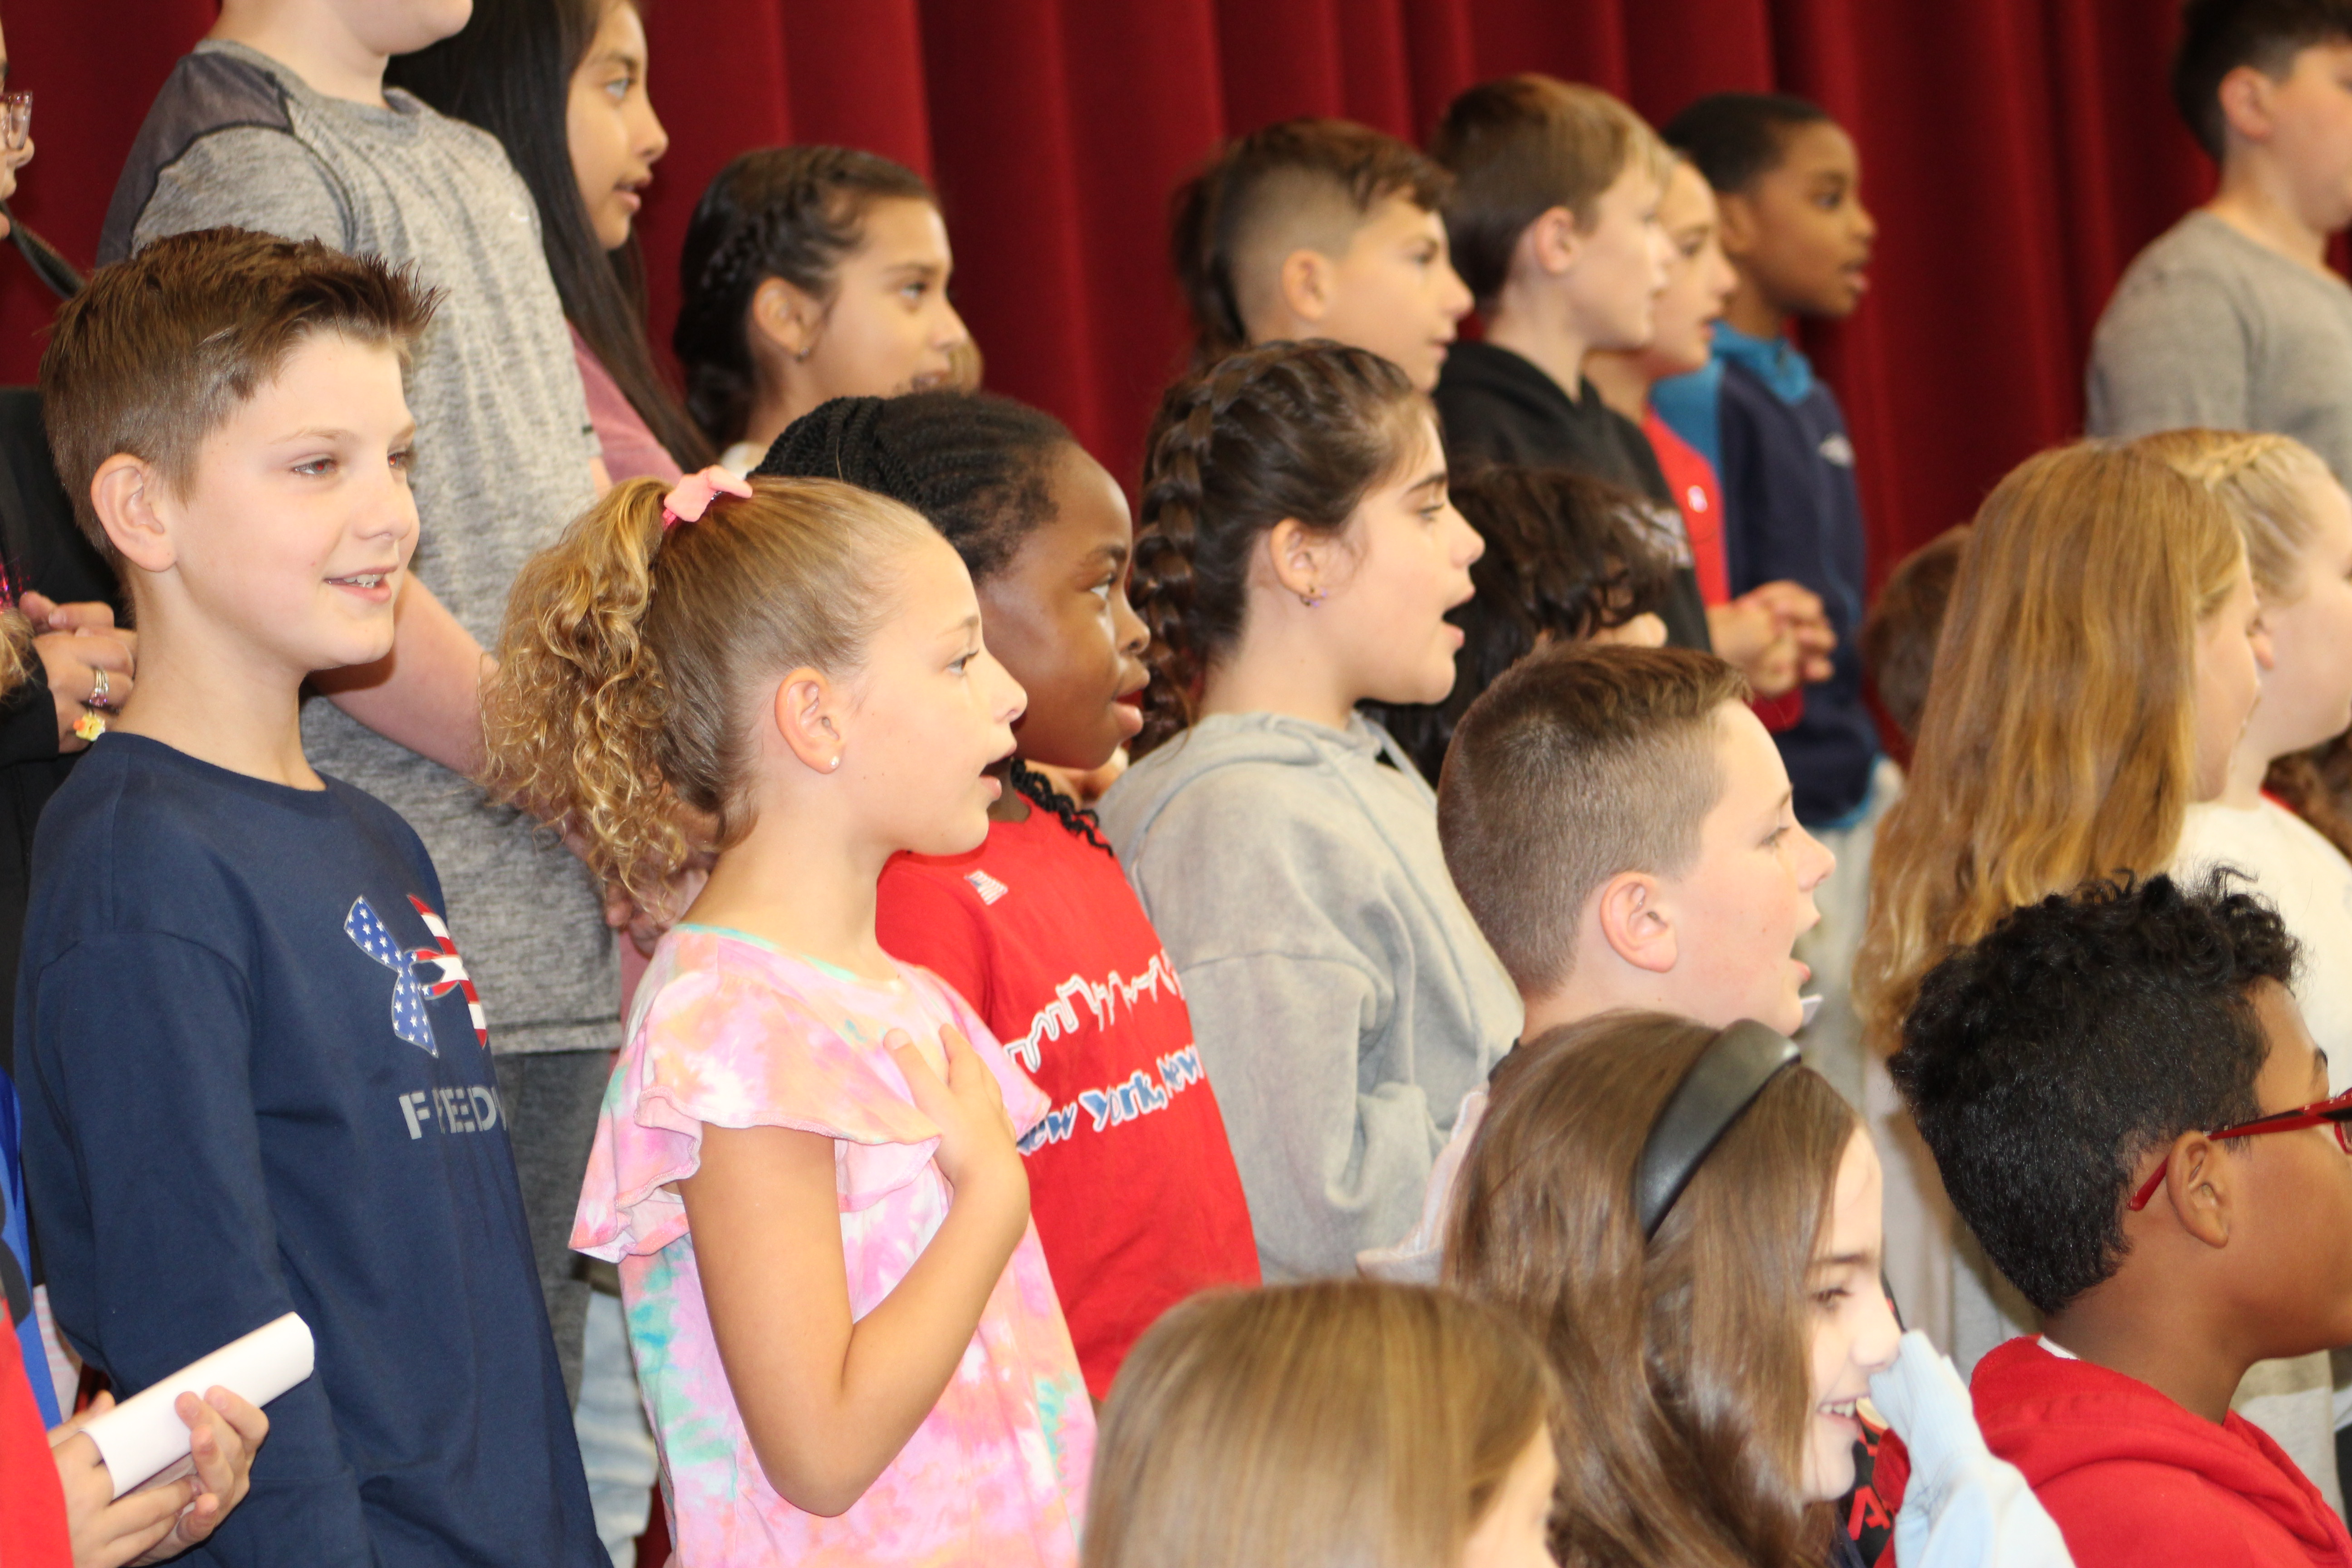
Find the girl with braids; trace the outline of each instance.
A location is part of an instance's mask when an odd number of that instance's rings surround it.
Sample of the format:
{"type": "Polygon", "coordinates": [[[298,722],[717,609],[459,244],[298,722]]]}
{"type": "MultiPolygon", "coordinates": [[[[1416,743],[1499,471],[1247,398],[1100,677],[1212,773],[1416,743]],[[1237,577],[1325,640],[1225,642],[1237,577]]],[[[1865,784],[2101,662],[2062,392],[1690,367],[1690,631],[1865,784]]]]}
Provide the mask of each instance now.
{"type": "Polygon", "coordinates": [[[1450,690],[1462,635],[1445,613],[1469,598],[1481,541],[1451,504],[1433,413],[1398,368],[1367,351],[1320,342],[1268,345],[1233,356],[1167,394],[1149,448],[1136,564],[1138,606],[1152,634],[1140,758],[1104,797],[1101,820],[1181,974],[1201,1055],[1223,1110],[1268,1279],[1350,1274],[1356,1253],[1408,1232],[1458,1105],[1517,1037],[1523,1016],[1516,991],[1452,886],[1438,842],[1433,791],[1383,729],[1357,712],[1359,702],[1433,703],[1450,690]]]}
{"type": "Polygon", "coordinates": [[[913,171],[870,153],[830,145],[758,149],[740,154],[711,179],[690,221],[681,258],[682,300],[672,344],[687,373],[688,406],[734,472],[748,472],[793,420],[837,395],[889,395],[956,383],[971,350],[970,336],[947,295],[954,263],[935,195],[913,171]]]}
{"type": "Polygon", "coordinates": [[[961,856],[895,858],[881,877],[876,926],[887,951],[931,969],[966,998],[1055,1105],[1023,1142],[1036,1225],[1091,1393],[1103,1399],[1130,1345],[1169,1306],[1207,1286],[1259,1282],[1250,1217],[1216,1099],[1202,1068],[1173,965],[1095,823],[1036,769],[1096,770],[1139,727],[1145,633],[1126,598],[1132,525],[1121,489],[1056,420],[1013,402],[983,395],[936,390],[898,398],[836,399],[794,423],[769,453],[761,473],[837,477],[920,510],[954,546],[971,574],[991,646],[1029,696],[983,845],[961,856]]]}
{"type": "Polygon", "coordinates": [[[566,821],[594,867],[648,902],[696,847],[716,851],[709,882],[653,956],[599,1122],[572,1244],[618,1264],[632,1345],[660,1448],[673,1535],[683,1563],[1072,1564],[1093,1437],[1092,1412],[1034,1227],[1017,1140],[1048,1108],[971,1008],[935,975],[887,955],[874,931],[876,881],[894,853],[960,854],[982,840],[1023,694],[984,648],[971,579],[954,552],[909,509],[830,480],[733,480],[712,468],[664,495],[655,480],[624,482],[520,573],[486,709],[488,768],[495,787],[566,821]]]}

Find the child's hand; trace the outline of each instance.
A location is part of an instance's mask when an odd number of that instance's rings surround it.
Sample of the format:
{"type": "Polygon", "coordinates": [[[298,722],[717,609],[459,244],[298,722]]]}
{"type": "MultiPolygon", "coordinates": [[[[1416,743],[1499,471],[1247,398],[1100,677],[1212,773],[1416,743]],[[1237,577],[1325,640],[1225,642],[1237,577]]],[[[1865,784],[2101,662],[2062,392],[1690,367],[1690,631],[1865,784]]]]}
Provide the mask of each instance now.
{"type": "Polygon", "coordinates": [[[263,1411],[224,1386],[209,1388],[201,1401],[193,1394],[182,1394],[175,1405],[176,1413],[190,1428],[195,1496],[192,1505],[180,1511],[171,1533],[137,1561],[152,1563],[176,1555],[207,1539],[229,1511],[247,1496],[254,1455],[267,1436],[269,1423],[263,1411]]]}
{"type": "Polygon", "coordinates": [[[1802,679],[1809,684],[1828,679],[1834,671],[1830,657],[1837,646],[1837,638],[1818,595],[1796,582],[1783,580],[1763,584],[1743,596],[1742,602],[1752,600],[1771,609],[1784,630],[1794,639],[1801,663],[1802,679]]]}
{"type": "Polygon", "coordinates": [[[79,1428],[114,1406],[111,1394],[100,1393],[87,1409],[48,1434],[64,1496],[75,1568],[110,1568],[162,1562],[202,1542],[247,1493],[254,1451],[267,1435],[268,1421],[260,1410],[224,1387],[214,1387],[203,1401],[183,1394],[174,1408],[191,1430],[190,1475],[175,1466],[162,1479],[115,1500],[112,1479],[94,1442],[79,1428]]]}
{"type": "Polygon", "coordinates": [[[943,1083],[905,1031],[892,1030],[884,1042],[904,1076],[918,1108],[941,1129],[936,1161],[957,1193],[1001,1184],[1008,1191],[1017,1190],[1023,1214],[1027,1208],[1026,1177],[998,1083],[961,1034],[951,1026],[942,1026],[940,1037],[949,1069],[943,1083]]]}

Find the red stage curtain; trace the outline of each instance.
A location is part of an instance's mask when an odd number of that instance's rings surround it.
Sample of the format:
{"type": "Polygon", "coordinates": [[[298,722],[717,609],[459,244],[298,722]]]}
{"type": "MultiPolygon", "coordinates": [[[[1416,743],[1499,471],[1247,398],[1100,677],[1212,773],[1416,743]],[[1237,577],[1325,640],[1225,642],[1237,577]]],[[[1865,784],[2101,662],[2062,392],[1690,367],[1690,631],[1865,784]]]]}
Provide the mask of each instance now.
{"type": "MultiPolygon", "coordinates": [[[[958,296],[986,355],[991,385],[1053,409],[1116,471],[1132,479],[1156,390],[1183,362],[1182,312],[1162,257],[1169,189],[1222,135],[1296,112],[1348,114],[1408,138],[1424,133],[1453,92],[1483,77],[1534,68],[1608,87],[1661,121],[1705,90],[1777,87],[1819,99],[1855,132],[1881,232],[1874,290],[1854,321],[1811,339],[1853,420],[1881,574],[1901,550],[1964,518],[2008,466],[2078,428],[2084,349],[2107,289],[2133,252],[2202,195],[2210,175],[2169,109],[2162,84],[2176,7],[2168,0],[1975,0],[1966,6],[1855,0],[658,0],[650,10],[654,94],[675,141],[644,214],[661,342],[675,307],[674,256],[700,185],[736,150],[789,139],[842,141],[878,150],[931,174],[941,190],[959,260],[958,296]]],[[[36,91],[38,161],[25,172],[17,209],[78,261],[89,261],[117,168],[163,73],[215,14],[208,0],[112,0],[101,37],[88,0],[5,0],[13,84],[36,91]]],[[[48,306],[19,266],[0,263],[0,381],[29,380],[48,306]]]]}

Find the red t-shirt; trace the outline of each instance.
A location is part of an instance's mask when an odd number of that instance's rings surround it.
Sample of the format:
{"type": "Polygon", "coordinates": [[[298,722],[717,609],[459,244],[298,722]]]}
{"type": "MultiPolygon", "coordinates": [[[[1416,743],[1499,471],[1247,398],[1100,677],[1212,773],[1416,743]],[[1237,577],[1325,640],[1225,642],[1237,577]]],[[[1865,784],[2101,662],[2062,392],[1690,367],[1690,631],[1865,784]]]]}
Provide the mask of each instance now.
{"type": "Polygon", "coordinates": [[[1719,478],[1705,456],[1683,439],[1652,409],[1645,409],[1643,425],[1677,507],[1682,511],[1703,603],[1710,606],[1728,603],[1731,597],[1724,538],[1719,478]]]}
{"type": "MultiPolygon", "coordinates": [[[[1710,608],[1731,601],[1719,478],[1707,458],[1685,441],[1651,408],[1645,409],[1643,426],[1685,521],[1702,600],[1710,608]]],[[[1803,688],[1800,686],[1776,698],[1756,698],[1751,705],[1769,730],[1778,731],[1793,727],[1803,714],[1803,688]]]]}
{"type": "MultiPolygon", "coordinates": [[[[0,1564],[12,1568],[71,1568],[72,1558],[62,1492],[46,1434],[23,1362],[13,1342],[0,1343],[0,1564]]],[[[6,1313],[0,1310],[0,1325],[6,1324],[6,1313]]]]}
{"type": "Polygon", "coordinates": [[[1113,857],[1069,831],[1050,813],[1034,808],[1024,823],[992,823],[981,848],[957,858],[896,857],[886,868],[877,889],[877,934],[887,952],[933,970],[967,999],[1054,1105],[1024,1141],[1033,1215],[1090,1392],[1103,1398],[1128,1349],[1170,1305],[1208,1286],[1260,1282],[1254,1233],[1220,1110],[1202,1068],[1174,965],[1113,857]]]}

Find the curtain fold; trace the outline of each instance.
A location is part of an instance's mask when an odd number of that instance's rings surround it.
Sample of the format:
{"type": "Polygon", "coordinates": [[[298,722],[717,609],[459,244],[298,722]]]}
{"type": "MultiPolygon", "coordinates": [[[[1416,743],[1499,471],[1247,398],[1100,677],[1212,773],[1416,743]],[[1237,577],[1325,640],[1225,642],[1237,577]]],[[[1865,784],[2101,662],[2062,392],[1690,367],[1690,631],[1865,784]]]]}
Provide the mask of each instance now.
{"type": "MultiPolygon", "coordinates": [[[[2169,106],[2164,81],[2177,15],[2171,0],[1978,0],[1967,6],[1841,0],[654,0],[648,13],[654,99],[674,138],[642,217],[654,284],[654,337],[665,348],[677,293],[675,257],[701,185],[736,151],[793,139],[870,147],[925,172],[940,188],[958,258],[957,297],[986,356],[990,385],[1056,412],[1114,471],[1132,481],[1159,387],[1185,363],[1184,316],[1164,256],[1170,191],[1224,135],[1294,113],[1343,114],[1418,141],[1459,89],[1494,74],[1534,68],[1609,88],[1660,123],[1703,91],[1779,88],[1818,99],[1855,133],[1880,233],[1871,292],[1853,321],[1805,334],[1849,407],[1880,576],[1903,551],[1966,516],[2010,465],[2078,429],[2087,335],[2121,267],[2210,187],[2210,174],[2169,106]]],[[[113,179],[156,84],[216,14],[211,0],[110,0],[104,47],[92,40],[89,0],[5,0],[12,84],[36,91],[37,161],[23,173],[16,210],[80,265],[89,263],[113,179]]],[[[0,263],[0,382],[32,380],[50,303],[20,266],[0,263]]]]}

